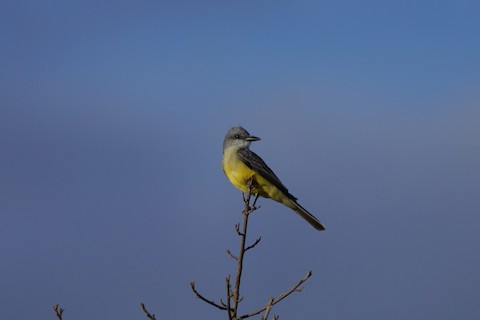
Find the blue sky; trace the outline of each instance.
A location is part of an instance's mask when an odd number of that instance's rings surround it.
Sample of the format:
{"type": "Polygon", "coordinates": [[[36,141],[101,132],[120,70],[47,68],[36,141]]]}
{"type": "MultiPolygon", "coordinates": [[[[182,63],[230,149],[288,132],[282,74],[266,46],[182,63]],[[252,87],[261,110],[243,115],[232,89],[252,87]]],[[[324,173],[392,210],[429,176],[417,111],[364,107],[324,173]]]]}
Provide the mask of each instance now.
{"type": "Polygon", "coordinates": [[[205,295],[218,299],[224,296],[224,277],[236,269],[224,250],[238,247],[234,226],[241,219],[241,194],[226,180],[220,167],[223,137],[230,126],[241,125],[263,140],[252,145],[302,204],[325,224],[328,230],[320,234],[286,208],[270,200],[260,200],[262,208],[253,215],[250,232],[252,240],[262,235],[262,242],[247,258],[243,286],[245,297],[242,311],[253,309],[284,291],[311,269],[313,274],[302,293],[291,297],[273,309],[283,319],[479,319],[478,294],[480,287],[480,214],[480,87],[480,7],[476,1],[267,1],[252,2],[184,1],[81,1],[5,1],[0,4],[0,53],[3,62],[0,74],[0,254],[0,319],[54,319],[52,304],[59,303],[65,310],[64,319],[142,319],[141,301],[160,319],[225,319],[225,315],[194,298],[188,283],[193,280],[205,295]]]}

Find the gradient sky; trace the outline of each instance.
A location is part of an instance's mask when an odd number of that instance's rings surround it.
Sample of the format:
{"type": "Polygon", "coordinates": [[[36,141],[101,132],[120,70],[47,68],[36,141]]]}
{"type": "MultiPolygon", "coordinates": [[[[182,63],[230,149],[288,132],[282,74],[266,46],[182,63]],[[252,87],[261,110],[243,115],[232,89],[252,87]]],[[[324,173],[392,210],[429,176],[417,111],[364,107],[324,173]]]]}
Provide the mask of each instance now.
{"type": "Polygon", "coordinates": [[[58,303],[65,309],[64,320],[103,319],[146,319],[138,304],[143,301],[158,319],[226,319],[226,315],[195,298],[188,285],[193,279],[201,292],[213,299],[224,298],[224,277],[236,269],[224,249],[237,250],[238,240],[233,227],[241,219],[242,195],[226,179],[221,169],[221,149],[224,135],[230,126],[241,125],[262,139],[251,148],[263,157],[299,201],[325,224],[327,232],[317,232],[287,208],[268,200],[260,200],[261,209],[251,217],[250,240],[262,235],[262,243],[247,256],[243,286],[245,298],[241,312],[256,309],[303,277],[308,270],[314,271],[303,292],[290,297],[272,310],[283,319],[394,319],[479,319],[480,265],[480,4],[476,1],[5,1],[0,3],[0,256],[0,319],[55,319],[51,305],[58,303]]]}

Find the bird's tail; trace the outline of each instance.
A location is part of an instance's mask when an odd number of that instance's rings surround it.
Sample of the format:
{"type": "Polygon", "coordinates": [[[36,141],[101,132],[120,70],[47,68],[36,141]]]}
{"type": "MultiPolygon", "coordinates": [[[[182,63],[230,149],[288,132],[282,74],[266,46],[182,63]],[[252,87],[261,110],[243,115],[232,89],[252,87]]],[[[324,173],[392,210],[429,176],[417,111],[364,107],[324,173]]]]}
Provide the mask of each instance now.
{"type": "Polygon", "coordinates": [[[325,229],[325,227],[321,224],[317,218],[310,213],[293,199],[290,199],[290,202],[288,206],[292,209],[305,220],[316,229],[320,231],[326,230],[325,229]]]}

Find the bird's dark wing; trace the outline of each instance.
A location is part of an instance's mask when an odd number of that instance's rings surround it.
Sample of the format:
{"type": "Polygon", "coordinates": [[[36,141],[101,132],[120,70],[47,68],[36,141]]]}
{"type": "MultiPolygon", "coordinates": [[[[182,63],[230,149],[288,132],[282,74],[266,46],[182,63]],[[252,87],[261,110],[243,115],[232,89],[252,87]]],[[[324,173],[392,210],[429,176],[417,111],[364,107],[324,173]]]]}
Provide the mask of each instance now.
{"type": "Polygon", "coordinates": [[[288,190],[274,173],[262,159],[256,154],[247,148],[242,148],[237,151],[239,157],[248,167],[256,172],[266,179],[271,183],[277,188],[284,193],[291,199],[296,200],[296,198],[288,192],[288,190]]]}

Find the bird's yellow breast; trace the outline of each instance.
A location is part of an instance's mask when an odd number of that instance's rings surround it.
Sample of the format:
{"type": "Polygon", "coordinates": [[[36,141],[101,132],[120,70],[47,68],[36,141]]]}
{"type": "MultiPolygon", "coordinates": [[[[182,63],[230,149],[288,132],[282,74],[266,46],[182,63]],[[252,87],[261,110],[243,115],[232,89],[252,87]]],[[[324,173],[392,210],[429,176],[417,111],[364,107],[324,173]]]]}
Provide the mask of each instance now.
{"type": "Polygon", "coordinates": [[[248,179],[253,178],[254,183],[252,192],[267,198],[271,198],[276,201],[283,203],[290,204],[289,200],[286,195],[266,179],[262,175],[248,167],[237,155],[238,148],[231,147],[225,150],[223,156],[222,164],[225,174],[233,185],[244,192],[248,192],[248,179]]]}
{"type": "Polygon", "coordinates": [[[248,192],[247,184],[247,180],[251,177],[255,175],[255,172],[243,163],[243,162],[237,155],[237,148],[229,148],[224,151],[222,163],[223,170],[230,181],[233,185],[244,192],[248,192]]]}

